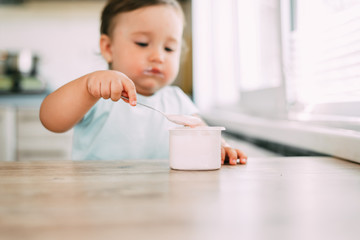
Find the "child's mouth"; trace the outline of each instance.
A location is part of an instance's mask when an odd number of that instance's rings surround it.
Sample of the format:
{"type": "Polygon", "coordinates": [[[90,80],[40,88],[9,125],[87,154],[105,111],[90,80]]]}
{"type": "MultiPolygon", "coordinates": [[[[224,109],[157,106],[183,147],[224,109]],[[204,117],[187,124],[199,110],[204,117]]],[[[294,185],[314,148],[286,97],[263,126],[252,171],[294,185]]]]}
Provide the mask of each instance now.
{"type": "Polygon", "coordinates": [[[149,76],[159,77],[160,78],[164,78],[164,74],[159,70],[161,69],[150,67],[146,69],[145,68],[144,75],[149,76]]]}

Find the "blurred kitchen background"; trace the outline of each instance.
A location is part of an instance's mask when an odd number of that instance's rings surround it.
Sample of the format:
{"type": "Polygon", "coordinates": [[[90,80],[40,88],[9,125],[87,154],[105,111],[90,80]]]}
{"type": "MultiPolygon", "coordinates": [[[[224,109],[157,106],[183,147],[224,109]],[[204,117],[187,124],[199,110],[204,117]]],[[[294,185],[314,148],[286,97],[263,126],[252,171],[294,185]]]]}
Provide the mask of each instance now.
{"type": "MultiPolygon", "coordinates": [[[[178,78],[174,83],[182,88],[194,101],[209,124],[225,126],[227,130],[226,137],[231,143],[245,151],[249,156],[298,155],[332,155],[360,163],[360,0],[181,0],[187,23],[184,35],[187,48],[178,78]]],[[[100,14],[106,0],[0,0],[0,160],[12,160],[70,159],[72,131],[62,134],[49,133],[41,124],[38,117],[39,107],[43,98],[60,86],[89,72],[108,68],[98,49],[100,14]]]]}

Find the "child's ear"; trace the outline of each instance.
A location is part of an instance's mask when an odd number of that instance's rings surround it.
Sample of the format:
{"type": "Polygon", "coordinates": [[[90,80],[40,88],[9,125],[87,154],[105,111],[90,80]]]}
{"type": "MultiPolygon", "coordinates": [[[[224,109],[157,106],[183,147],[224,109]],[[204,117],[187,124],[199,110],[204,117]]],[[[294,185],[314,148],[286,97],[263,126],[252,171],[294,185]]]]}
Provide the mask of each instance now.
{"type": "Polygon", "coordinates": [[[112,58],[111,39],[110,38],[108,35],[102,34],[100,37],[100,47],[101,53],[102,55],[109,64],[111,63],[113,59],[112,58]]]}

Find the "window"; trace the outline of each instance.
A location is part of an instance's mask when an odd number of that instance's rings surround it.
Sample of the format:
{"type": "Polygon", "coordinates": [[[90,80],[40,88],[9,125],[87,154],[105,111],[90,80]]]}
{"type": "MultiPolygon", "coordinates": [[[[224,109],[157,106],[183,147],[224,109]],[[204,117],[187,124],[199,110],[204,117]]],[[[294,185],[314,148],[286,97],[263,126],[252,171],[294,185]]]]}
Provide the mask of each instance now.
{"type": "Polygon", "coordinates": [[[279,2],[276,0],[261,1],[261,0],[254,1],[236,1],[237,5],[237,9],[238,35],[240,66],[240,86],[242,91],[250,91],[281,86],[281,54],[280,47],[279,2]]]}
{"type": "Polygon", "coordinates": [[[223,126],[229,131],[251,138],[259,139],[331,155],[360,162],[360,104],[360,0],[210,0],[192,0],[193,12],[194,100],[208,123],[223,126]]]}
{"type": "Polygon", "coordinates": [[[210,0],[193,0],[193,12],[194,76],[194,98],[200,108],[231,106],[253,114],[267,115],[276,113],[283,114],[285,106],[282,72],[281,65],[282,65],[279,5],[279,0],[269,0],[265,1],[259,0],[226,0],[222,1],[210,0]]]}
{"type": "Polygon", "coordinates": [[[304,120],[313,119],[344,121],[360,116],[360,70],[360,0],[304,0],[298,1],[292,0],[288,5],[284,0],[283,11],[289,11],[289,15],[284,17],[283,25],[284,29],[284,68],[286,77],[288,101],[290,105],[290,115],[304,120]]]}
{"type": "Polygon", "coordinates": [[[193,0],[194,85],[194,98],[200,108],[224,107],[232,106],[234,109],[256,115],[288,118],[302,121],[314,120],[324,122],[350,122],[355,125],[360,114],[360,82],[360,0],[251,0],[226,0],[222,1],[210,0],[193,0]]]}

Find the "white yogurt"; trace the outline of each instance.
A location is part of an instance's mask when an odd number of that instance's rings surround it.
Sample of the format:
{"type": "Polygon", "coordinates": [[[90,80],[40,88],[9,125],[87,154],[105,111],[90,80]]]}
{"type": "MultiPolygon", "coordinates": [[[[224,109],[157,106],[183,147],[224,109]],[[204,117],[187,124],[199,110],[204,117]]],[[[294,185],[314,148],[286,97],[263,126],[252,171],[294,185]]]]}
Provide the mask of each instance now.
{"type": "Polygon", "coordinates": [[[183,170],[208,170],[219,169],[221,166],[221,130],[226,130],[222,127],[214,127],[203,126],[194,128],[182,127],[170,129],[170,166],[172,169],[183,170]]]}
{"type": "Polygon", "coordinates": [[[202,123],[201,119],[197,117],[188,115],[171,115],[166,114],[166,116],[168,120],[177,124],[186,126],[195,127],[201,125],[202,123]]]}

